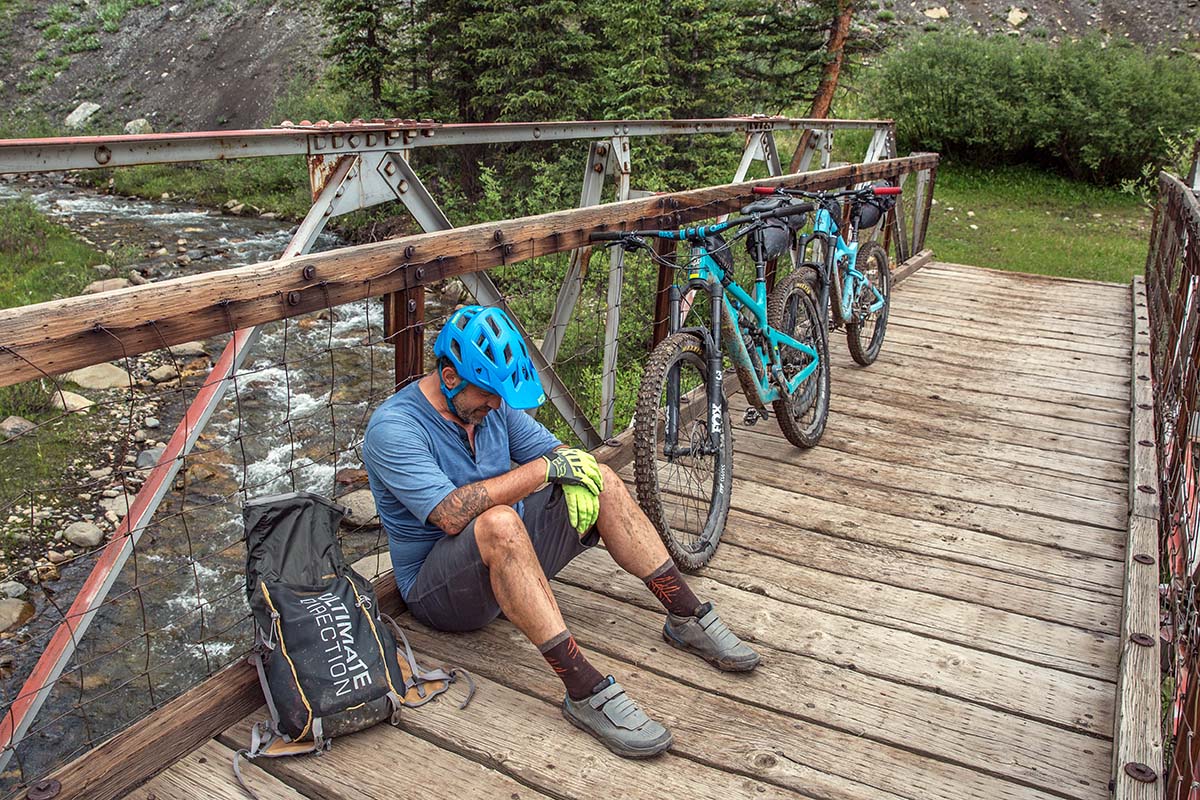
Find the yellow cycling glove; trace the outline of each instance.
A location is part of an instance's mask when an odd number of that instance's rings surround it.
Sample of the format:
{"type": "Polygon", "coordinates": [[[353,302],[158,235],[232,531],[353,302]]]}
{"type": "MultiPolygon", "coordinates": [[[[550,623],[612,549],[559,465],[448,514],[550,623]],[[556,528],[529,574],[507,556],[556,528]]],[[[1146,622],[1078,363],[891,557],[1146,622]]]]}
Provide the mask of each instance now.
{"type": "Polygon", "coordinates": [[[571,484],[563,484],[562,488],[567,507],[569,522],[582,538],[595,523],[598,517],[600,504],[597,496],[584,486],[571,484]]]}
{"type": "Polygon", "coordinates": [[[550,452],[542,457],[547,463],[546,481],[567,486],[581,486],[587,489],[594,495],[599,495],[603,489],[603,479],[595,459],[588,451],[572,448],[567,448],[550,452]]]}

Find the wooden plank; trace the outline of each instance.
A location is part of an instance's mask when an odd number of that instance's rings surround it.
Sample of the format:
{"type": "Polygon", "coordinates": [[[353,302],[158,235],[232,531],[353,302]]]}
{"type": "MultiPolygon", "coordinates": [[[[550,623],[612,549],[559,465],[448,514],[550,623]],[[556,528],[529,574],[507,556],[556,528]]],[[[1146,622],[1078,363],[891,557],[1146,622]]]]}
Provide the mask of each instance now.
{"type": "Polygon", "coordinates": [[[936,163],[936,156],[921,156],[688,191],[411,236],[113,291],[0,311],[0,385],[6,385],[257,325],[493,267],[585,246],[592,231],[621,227],[642,228],[704,219],[739,208],[755,185],[827,188],[896,175],[936,163]]]}
{"type": "Polygon", "coordinates": [[[974,566],[997,572],[1018,584],[1036,586],[1044,582],[1073,597],[1102,596],[1107,603],[1120,601],[1124,574],[1121,563],[1124,549],[1114,545],[1109,556],[1068,553],[1050,546],[1009,539],[966,528],[903,516],[862,506],[850,495],[829,501],[807,492],[790,490],[740,478],[736,469],[732,497],[733,507],[748,516],[755,515],[769,525],[773,522],[784,524],[799,522],[805,529],[856,545],[886,548],[896,554],[879,562],[885,570],[899,558],[908,560],[924,556],[954,565],[974,566]]]}
{"type": "Polygon", "coordinates": [[[1099,324],[1128,316],[1128,307],[1121,304],[1118,298],[1105,296],[1095,297],[1081,297],[1076,294],[1057,296],[1050,292],[1043,293],[1041,285],[1030,285],[1005,287],[986,280],[957,279],[935,266],[923,271],[901,286],[900,297],[916,291],[940,296],[946,304],[985,305],[1008,302],[1014,313],[1036,314],[1051,316],[1057,312],[1064,315],[1064,319],[1076,319],[1099,324]]]}
{"type": "MultiPolygon", "coordinates": [[[[934,335],[960,340],[968,347],[975,347],[974,342],[980,342],[989,350],[997,344],[1006,344],[1025,349],[1041,358],[1061,361],[1078,356],[1088,357],[1084,363],[1107,364],[1111,362],[1119,362],[1128,356],[1128,341],[1098,342],[1093,338],[1067,340],[1046,338],[1031,331],[1008,332],[999,326],[986,322],[978,324],[962,320],[948,324],[942,320],[929,321],[901,313],[897,315],[894,321],[897,327],[912,331],[914,336],[934,335]]],[[[889,319],[889,333],[893,320],[889,319]]]]}
{"type": "MultiPolygon", "coordinates": [[[[1033,667],[1026,662],[866,622],[850,623],[845,617],[776,600],[752,587],[741,589],[695,574],[688,579],[700,598],[712,601],[743,636],[777,649],[809,657],[909,686],[934,691],[1084,733],[1106,737],[1111,729],[1114,683],[1045,667],[1033,667]]],[[[652,610],[662,608],[639,581],[618,568],[605,553],[586,553],[570,563],[558,579],[597,591],[615,599],[652,610]]]]}
{"type": "Polygon", "coordinates": [[[1050,518],[1020,510],[933,496],[921,491],[891,486],[881,480],[861,481],[862,469],[817,469],[811,464],[804,463],[801,468],[785,470],[776,464],[743,458],[735,461],[735,475],[751,483],[757,483],[879,513],[978,531],[1013,541],[1039,544],[1082,555],[1118,560],[1123,557],[1125,536],[1122,532],[1096,526],[1050,518]]]}
{"type": "MultiPolygon", "coordinates": [[[[734,546],[838,576],[853,576],[851,580],[886,584],[919,593],[958,600],[1086,630],[1117,635],[1120,613],[1119,598],[1106,591],[1090,595],[1075,587],[1064,586],[1048,578],[1021,575],[894,549],[876,543],[854,541],[814,532],[805,516],[775,512],[762,518],[735,508],[730,514],[721,542],[721,548],[734,546]]],[[[1090,566],[1109,563],[1098,559],[1079,563],[1078,569],[1081,574],[1090,566]]],[[[883,618],[899,610],[891,606],[882,612],[883,618]]],[[[725,569],[725,561],[722,557],[712,569],[725,569]]],[[[839,586],[831,597],[840,596],[846,589],[839,586]]],[[[808,585],[793,585],[807,592],[813,588],[808,585]]]]}
{"type": "MultiPolygon", "coordinates": [[[[828,426],[821,440],[821,447],[878,462],[921,469],[930,464],[939,471],[969,475],[974,479],[1018,487],[1037,486],[1045,492],[1066,499],[1072,498],[1102,500],[1118,504],[1126,504],[1126,476],[1118,465],[1113,466],[1109,480],[1095,479],[1048,464],[1039,468],[1011,461],[1000,461],[989,456],[984,447],[967,443],[956,453],[946,443],[912,437],[893,427],[882,427],[868,419],[846,419],[839,414],[830,414],[828,426]]],[[[790,446],[776,428],[765,426],[737,427],[738,437],[745,437],[751,450],[761,443],[764,453],[776,453],[790,446]]]]}
{"type": "MultiPolygon", "coordinates": [[[[798,658],[784,653],[775,669],[758,668],[751,674],[723,676],[696,658],[665,648],[656,630],[661,624],[662,613],[647,613],[595,594],[558,586],[571,629],[596,667],[628,685],[636,678],[638,689],[630,688],[632,698],[661,698],[653,713],[677,736],[671,752],[755,777],[766,786],[773,784],[812,796],[880,796],[947,800],[971,796],[1046,796],[1031,787],[1020,786],[903,748],[879,744],[874,731],[862,724],[830,724],[808,706],[808,678],[821,673],[820,663],[799,664],[798,658]],[[784,666],[797,666],[797,672],[785,673],[784,666]],[[809,772],[802,778],[797,767],[809,772]]],[[[475,671],[554,703],[563,693],[536,652],[508,622],[499,621],[466,637],[446,637],[412,623],[414,640],[425,650],[467,661],[475,671]]],[[[839,706],[856,706],[851,696],[855,680],[843,690],[839,706]]],[[[818,686],[833,688],[829,675],[815,679],[818,686]]],[[[910,738],[917,738],[911,716],[905,722],[910,738]]],[[[827,696],[817,701],[825,705],[839,701],[827,696]]],[[[767,658],[774,658],[777,651],[767,650],[767,658]]],[[[874,685],[880,692],[891,687],[874,685]]]]}
{"type": "Polygon", "coordinates": [[[933,259],[933,251],[925,248],[894,268],[892,277],[893,283],[897,285],[906,280],[916,272],[932,263],[933,259]]]}
{"type": "Polygon", "coordinates": [[[977,409],[979,415],[1009,424],[1126,446],[1128,438],[1127,398],[1119,412],[1114,409],[1119,400],[1080,393],[1077,386],[1067,381],[1046,378],[1020,383],[1009,373],[939,364],[933,369],[921,356],[891,348],[886,341],[879,359],[868,369],[851,368],[848,355],[835,347],[830,360],[839,381],[853,381],[864,386],[877,386],[884,401],[893,393],[898,397],[910,396],[924,399],[917,407],[951,401],[977,409]],[[1042,397],[1037,397],[1037,384],[1043,380],[1042,397]]]}
{"type": "MultiPolygon", "coordinates": [[[[480,797],[537,800],[548,796],[502,773],[390,725],[382,724],[352,735],[337,738],[327,752],[318,755],[256,760],[275,778],[299,789],[305,797],[315,800],[359,800],[363,798],[469,798],[480,797]],[[391,768],[400,760],[405,766],[400,769],[391,768]]],[[[221,740],[231,747],[246,747],[250,739],[250,727],[266,715],[264,708],[222,733],[221,740]]],[[[436,703],[453,712],[458,702],[438,699],[436,703]]],[[[426,713],[418,709],[403,711],[404,716],[426,713]]],[[[248,783],[257,791],[261,783],[249,778],[248,783]]]]}
{"type": "Polygon", "coordinates": [[[918,440],[942,444],[952,452],[970,453],[972,447],[988,457],[1034,468],[1084,475],[1096,479],[1125,482],[1127,449],[1118,445],[1098,442],[1078,442],[1070,437],[998,423],[983,417],[942,413],[905,404],[902,397],[873,398],[872,393],[858,391],[839,373],[839,382],[847,398],[830,417],[831,424],[842,426],[856,425],[863,419],[884,430],[901,432],[918,440]]]}
{"type": "Polygon", "coordinates": [[[904,290],[893,299],[893,312],[902,309],[905,315],[916,314],[926,318],[955,322],[963,320],[994,324],[1004,329],[1036,331],[1047,335],[1054,334],[1065,337],[1083,338],[1091,336],[1108,341],[1129,342],[1130,332],[1128,317],[1091,319],[1069,316],[1062,311],[1055,313],[1034,311],[1014,306],[1011,301],[986,302],[979,298],[961,301],[941,291],[910,283],[903,286],[904,290]]]}
{"type": "MultiPolygon", "coordinates": [[[[1164,785],[1161,709],[1159,610],[1159,523],[1157,439],[1153,435],[1154,397],[1150,380],[1134,379],[1131,398],[1131,445],[1129,541],[1126,550],[1126,574],[1121,633],[1121,650],[1114,722],[1112,775],[1114,800],[1148,800],[1161,797],[1164,785]],[[1138,781],[1126,771],[1126,767],[1143,765],[1155,772],[1155,781],[1138,781]],[[1150,433],[1149,446],[1139,445],[1137,437],[1150,433]],[[1139,491],[1144,486],[1152,492],[1139,491]]],[[[1132,369],[1136,378],[1150,373],[1148,325],[1136,323],[1131,351],[1132,369]]],[[[1131,292],[1135,316],[1145,317],[1147,308],[1144,281],[1139,275],[1132,282],[1131,292]]]]}
{"type": "MultiPolygon", "coordinates": [[[[1021,661],[1115,682],[1118,645],[1114,623],[1107,633],[1086,630],[1057,621],[1036,618],[993,607],[985,597],[958,599],[865,579],[847,571],[841,573],[829,572],[744,548],[728,548],[703,571],[709,579],[798,606],[908,632],[1021,661]]],[[[893,567],[904,570],[906,564],[902,559],[895,559],[893,567]]],[[[776,526],[781,535],[789,535],[788,526],[776,526]]]]}
{"type": "Polygon", "coordinates": [[[945,267],[948,272],[953,272],[965,276],[979,277],[987,280],[1006,281],[1043,284],[1047,286],[1061,286],[1071,283],[1079,288],[1093,287],[1109,294],[1123,295],[1128,287],[1123,283],[1073,277],[1041,274],[991,268],[977,265],[970,265],[941,261],[938,263],[945,267]]]}
{"type": "MultiPolygon", "coordinates": [[[[209,740],[197,749],[181,758],[144,785],[124,796],[132,800],[245,800],[247,796],[235,779],[232,769],[234,750],[214,740],[209,740]]],[[[257,764],[242,760],[241,770],[246,782],[260,797],[275,800],[306,800],[306,795],[300,793],[284,782],[263,771],[257,764]]]]}
{"type": "Polygon", "coordinates": [[[771,468],[783,472],[819,471],[840,476],[842,486],[853,490],[861,482],[921,494],[927,499],[951,499],[1069,523],[1081,523],[1110,530],[1101,537],[1108,540],[1114,531],[1123,530],[1126,507],[1124,496],[1100,498],[1070,497],[1033,485],[1018,486],[991,482],[990,478],[982,478],[936,467],[896,466],[872,457],[864,457],[821,447],[801,451],[780,437],[734,438],[734,452],[748,456],[770,454],[771,468]]]}

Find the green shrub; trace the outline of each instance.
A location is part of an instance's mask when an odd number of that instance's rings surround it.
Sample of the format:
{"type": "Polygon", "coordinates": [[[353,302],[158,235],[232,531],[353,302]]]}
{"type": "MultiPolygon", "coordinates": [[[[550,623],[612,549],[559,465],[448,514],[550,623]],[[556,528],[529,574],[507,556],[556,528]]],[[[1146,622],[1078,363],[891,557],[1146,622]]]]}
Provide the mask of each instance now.
{"type": "Polygon", "coordinates": [[[1021,41],[1008,37],[981,38],[973,35],[941,34],[916,38],[884,57],[867,85],[865,104],[871,114],[896,119],[901,148],[938,151],[949,157],[983,166],[1024,160],[1054,167],[1075,177],[1111,184],[1140,175],[1145,164],[1162,164],[1167,159],[1167,139],[1200,125],[1200,64],[1189,58],[1147,53],[1130,45],[1106,45],[1095,37],[1056,46],[1044,41],[1021,41]]]}
{"type": "Polygon", "coordinates": [[[896,20],[896,12],[885,9],[879,11],[876,16],[879,21],[884,22],[890,22],[896,20]]]}

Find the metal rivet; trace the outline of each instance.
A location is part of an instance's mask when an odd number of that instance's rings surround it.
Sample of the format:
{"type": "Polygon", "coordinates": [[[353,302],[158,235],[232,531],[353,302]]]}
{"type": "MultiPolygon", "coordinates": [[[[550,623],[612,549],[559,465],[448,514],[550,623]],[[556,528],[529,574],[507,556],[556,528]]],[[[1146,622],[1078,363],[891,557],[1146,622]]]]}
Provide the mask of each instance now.
{"type": "Polygon", "coordinates": [[[288,304],[294,306],[299,304],[300,300],[300,293],[297,291],[290,291],[287,296],[287,300],[288,304]]]}
{"type": "Polygon", "coordinates": [[[415,299],[410,298],[407,303],[408,313],[414,313],[417,309],[417,303],[415,299]]]}
{"type": "Polygon", "coordinates": [[[348,137],[348,143],[350,147],[354,148],[358,148],[360,144],[360,140],[358,136],[353,134],[348,137]]]}
{"type": "Polygon", "coordinates": [[[1145,783],[1152,783],[1156,781],[1158,776],[1155,770],[1146,764],[1138,762],[1127,762],[1123,768],[1126,774],[1137,781],[1145,783]]]}
{"type": "Polygon", "coordinates": [[[1148,485],[1138,485],[1137,490],[1145,494],[1155,494],[1156,490],[1152,487],[1148,485]]]}
{"type": "Polygon", "coordinates": [[[596,148],[596,155],[602,157],[606,155],[608,151],[606,146],[602,144],[598,144],[596,148]]]}
{"type": "Polygon", "coordinates": [[[604,165],[598,162],[593,165],[593,171],[597,173],[602,173],[604,170],[604,165]]]}
{"type": "Polygon", "coordinates": [[[29,800],[50,800],[58,795],[61,790],[61,785],[59,781],[55,779],[47,779],[38,782],[29,788],[26,795],[29,800]]]}
{"type": "Polygon", "coordinates": [[[415,271],[415,278],[419,281],[423,280],[425,275],[425,271],[424,267],[418,267],[415,271]]]}
{"type": "Polygon", "coordinates": [[[533,137],[536,139],[540,138],[541,134],[541,129],[537,127],[536,126],[533,130],[533,137]]]}
{"type": "Polygon", "coordinates": [[[405,247],[404,254],[405,259],[411,259],[415,254],[415,246],[409,245],[405,247]]]}
{"type": "Polygon", "coordinates": [[[312,280],[315,275],[315,267],[311,265],[303,267],[302,274],[304,280],[312,280]]]}
{"type": "Polygon", "coordinates": [[[110,150],[107,146],[101,145],[96,148],[94,152],[94,157],[97,163],[103,165],[108,163],[111,159],[112,154],[110,150]]]}
{"type": "Polygon", "coordinates": [[[398,184],[397,188],[400,193],[406,193],[409,189],[409,184],[406,179],[402,179],[398,184]]]}
{"type": "Polygon", "coordinates": [[[1139,409],[1146,410],[1152,410],[1152,405],[1145,403],[1138,403],[1137,406],[1139,409]]]}
{"type": "Polygon", "coordinates": [[[389,176],[394,175],[396,171],[396,167],[394,163],[388,160],[384,167],[384,172],[389,176]]]}
{"type": "Polygon", "coordinates": [[[1144,440],[1144,439],[1137,442],[1140,446],[1148,447],[1152,447],[1154,444],[1154,442],[1150,440],[1144,440]]]}
{"type": "Polygon", "coordinates": [[[1153,564],[1155,561],[1154,557],[1145,553],[1138,553],[1133,556],[1133,560],[1139,563],[1149,565],[1153,564]]]}
{"type": "Polygon", "coordinates": [[[366,143],[368,147],[373,147],[377,144],[378,140],[378,135],[374,133],[368,133],[366,139],[366,143]]]}
{"type": "Polygon", "coordinates": [[[1150,635],[1143,633],[1134,633],[1129,636],[1131,642],[1142,647],[1149,647],[1153,646],[1155,640],[1150,635]]]}
{"type": "Polygon", "coordinates": [[[496,230],[493,235],[493,238],[496,243],[504,242],[503,241],[505,237],[502,230],[496,230]]]}

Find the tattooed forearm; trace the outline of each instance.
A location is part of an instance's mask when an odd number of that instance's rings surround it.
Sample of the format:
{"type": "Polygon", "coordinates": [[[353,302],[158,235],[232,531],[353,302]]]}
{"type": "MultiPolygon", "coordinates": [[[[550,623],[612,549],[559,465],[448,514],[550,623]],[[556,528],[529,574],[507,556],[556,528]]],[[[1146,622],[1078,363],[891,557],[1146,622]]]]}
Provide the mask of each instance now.
{"type": "Polygon", "coordinates": [[[487,488],[482,481],[457,488],[442,501],[429,515],[429,521],[450,534],[458,534],[473,520],[486,510],[496,504],[491,498],[487,488]]]}

